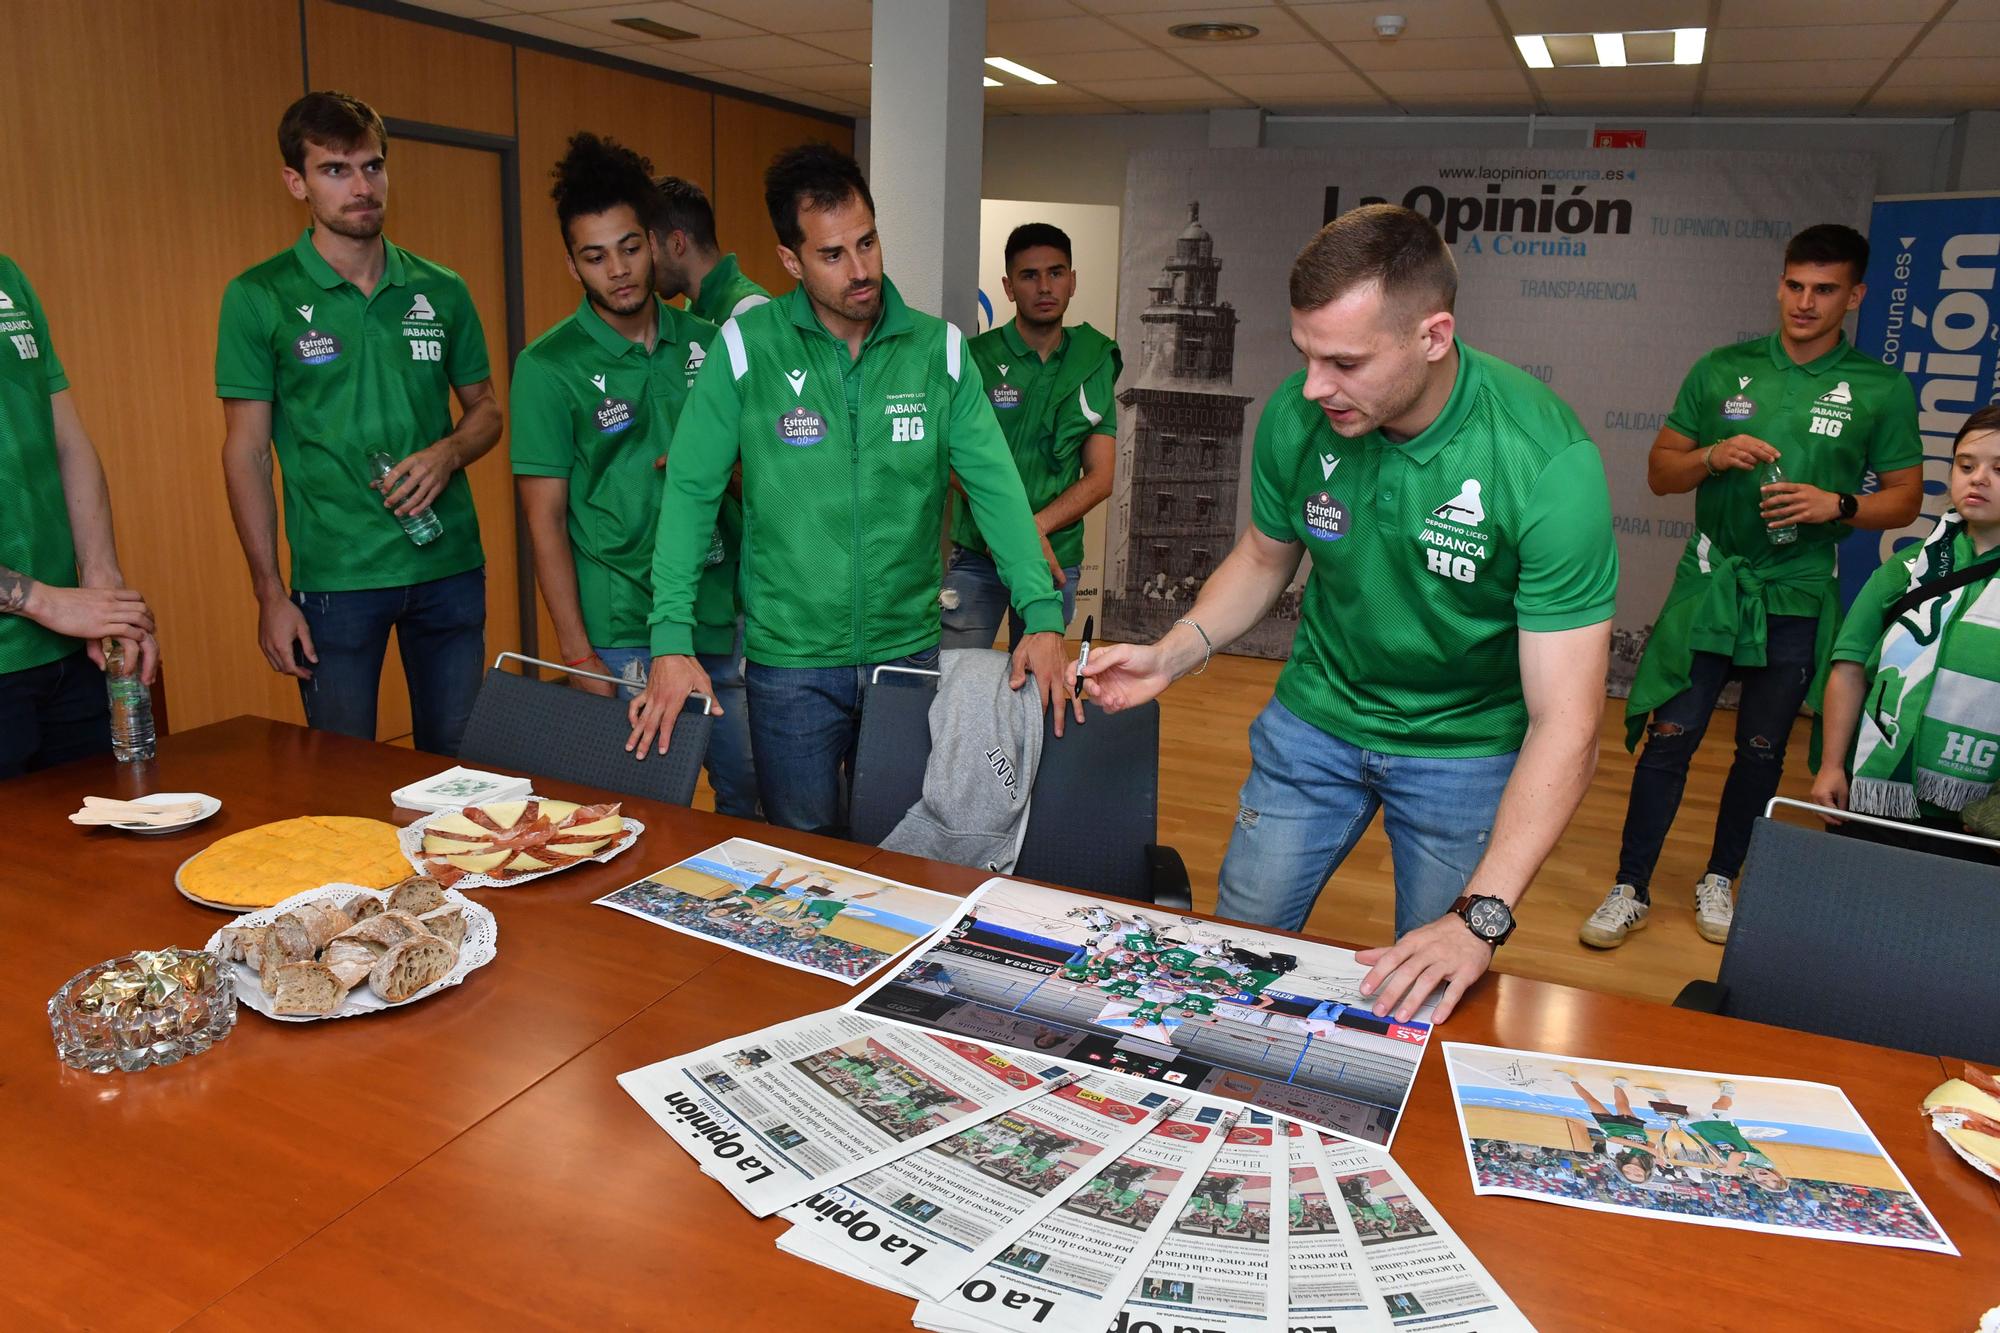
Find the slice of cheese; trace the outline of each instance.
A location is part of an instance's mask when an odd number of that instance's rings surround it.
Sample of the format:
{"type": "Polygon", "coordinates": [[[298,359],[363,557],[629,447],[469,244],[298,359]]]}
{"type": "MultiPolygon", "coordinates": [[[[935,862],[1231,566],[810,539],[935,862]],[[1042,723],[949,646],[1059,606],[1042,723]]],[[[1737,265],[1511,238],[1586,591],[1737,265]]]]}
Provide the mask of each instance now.
{"type": "Polygon", "coordinates": [[[510,829],[521,819],[527,808],[528,801],[513,801],[477,807],[498,829],[510,829]]]}
{"type": "Polygon", "coordinates": [[[607,817],[586,823],[558,830],[556,836],[562,838],[577,836],[597,836],[614,835],[622,831],[622,820],[617,817],[607,817]]]}
{"type": "Polygon", "coordinates": [[[486,829],[455,812],[436,817],[426,827],[426,832],[453,835],[462,835],[468,838],[483,841],[490,837],[492,830],[486,829]]]}
{"type": "Polygon", "coordinates": [[[424,852],[445,854],[470,852],[487,844],[492,836],[488,831],[481,831],[480,835],[444,836],[431,829],[425,833],[422,844],[424,852]]]}
{"type": "Polygon", "coordinates": [[[566,857],[581,859],[586,858],[600,851],[609,844],[610,839],[601,839],[579,842],[554,842],[547,845],[544,853],[556,853],[566,857]]]}
{"type": "Polygon", "coordinates": [[[546,800],[541,802],[540,813],[557,824],[570,817],[580,808],[576,803],[563,801],[546,800]]]}
{"type": "Polygon", "coordinates": [[[462,855],[449,855],[439,858],[446,864],[468,873],[482,874],[497,868],[513,854],[504,850],[499,852],[462,855]]]}
{"type": "Polygon", "coordinates": [[[539,860],[525,852],[515,853],[512,860],[508,863],[507,869],[514,872],[529,873],[553,868],[551,862],[539,860]]]}

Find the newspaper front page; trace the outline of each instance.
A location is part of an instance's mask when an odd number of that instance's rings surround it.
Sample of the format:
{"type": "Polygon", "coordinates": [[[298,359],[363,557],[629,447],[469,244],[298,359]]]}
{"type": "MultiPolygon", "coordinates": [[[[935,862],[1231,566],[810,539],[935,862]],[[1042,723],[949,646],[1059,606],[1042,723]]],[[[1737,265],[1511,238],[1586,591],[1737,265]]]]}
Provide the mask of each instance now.
{"type": "Polygon", "coordinates": [[[1272,1115],[1252,1110],[1239,1119],[1124,1301],[1122,1316],[1129,1328],[1147,1320],[1164,1328],[1190,1324],[1209,1333],[1266,1333],[1284,1328],[1287,1271],[1285,1249],[1287,1165],[1285,1144],[1272,1115]]]}
{"type": "Polygon", "coordinates": [[[1075,1077],[1059,1066],[1028,1067],[977,1042],[901,1027],[838,1010],[794,1020],[619,1075],[618,1082],[700,1165],[756,1216],[763,1216],[1018,1105],[1075,1077]]]}
{"type": "Polygon", "coordinates": [[[1533,1328],[1501,1288],[1386,1153],[1321,1134],[1318,1144],[1327,1174],[1358,1235],[1361,1258],[1382,1310],[1394,1329],[1430,1333],[1516,1333],[1533,1328]]]}
{"type": "Polygon", "coordinates": [[[1204,1099],[1184,1105],[1097,1173],[1087,1183],[943,1301],[920,1304],[917,1319],[924,1326],[1007,1329],[1014,1333],[1093,1331],[1110,1323],[1136,1272],[1157,1249],[1225,1141],[1238,1111],[1204,1099]]]}
{"type": "Polygon", "coordinates": [[[782,1214],[798,1226],[821,1233],[855,1262],[887,1271],[925,1295],[943,1298],[1001,1250],[1011,1234],[1031,1225],[1142,1136],[1180,1101],[1134,1081],[1093,1073],[844,1183],[817,1192],[782,1214]]]}
{"type": "Polygon", "coordinates": [[[1380,1313],[1381,1303],[1373,1298],[1373,1283],[1357,1266],[1358,1240],[1335,1187],[1326,1179],[1315,1143],[1317,1132],[1290,1120],[1283,1123],[1289,1169],[1287,1250],[1288,1266],[1288,1329],[1293,1333],[1379,1333],[1389,1327],[1380,1313]]]}

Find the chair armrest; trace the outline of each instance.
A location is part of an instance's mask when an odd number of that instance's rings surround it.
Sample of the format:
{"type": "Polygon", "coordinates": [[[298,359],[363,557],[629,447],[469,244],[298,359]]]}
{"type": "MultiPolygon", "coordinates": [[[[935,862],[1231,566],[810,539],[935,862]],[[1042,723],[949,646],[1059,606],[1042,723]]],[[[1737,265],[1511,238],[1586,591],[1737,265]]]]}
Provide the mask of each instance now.
{"type": "Polygon", "coordinates": [[[1714,1014],[1724,1014],[1729,988],[1718,981],[1696,980],[1687,983],[1673,1001],[1675,1007],[1714,1014]]]}
{"type": "Polygon", "coordinates": [[[1143,850],[1147,865],[1147,881],[1154,904],[1159,907],[1192,909],[1190,880],[1183,858],[1174,847],[1148,843],[1143,850]]]}

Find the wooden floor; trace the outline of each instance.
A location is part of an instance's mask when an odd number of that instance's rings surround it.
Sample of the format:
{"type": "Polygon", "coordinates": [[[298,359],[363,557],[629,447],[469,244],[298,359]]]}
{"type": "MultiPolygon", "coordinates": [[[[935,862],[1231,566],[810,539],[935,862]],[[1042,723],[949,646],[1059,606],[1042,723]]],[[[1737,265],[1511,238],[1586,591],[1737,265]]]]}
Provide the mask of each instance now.
{"type": "MultiPolygon", "coordinates": [[[[1607,699],[1601,727],[1598,771],[1581,807],[1520,908],[1518,929],[1496,959],[1496,969],[1533,978],[1666,1002],[1690,979],[1713,979],[1723,950],[1695,933],[1691,889],[1705,869],[1716,812],[1732,749],[1733,714],[1723,714],[1711,728],[1692,766],[1682,806],[1653,878],[1654,907],[1648,926],[1615,951],[1597,951],[1579,943],[1576,929],[1601,900],[1614,873],[1634,758],[1623,747],[1623,700],[1607,699]]],[[[1178,682],[1162,699],[1160,840],[1179,849],[1189,869],[1196,908],[1213,912],[1218,874],[1249,762],[1247,734],[1252,720],[1270,698],[1280,663],[1260,659],[1218,655],[1205,673],[1178,682]]],[[[1393,881],[1388,844],[1378,818],[1320,897],[1305,929],[1364,946],[1393,939],[1393,881]]],[[[1780,794],[1805,797],[1811,784],[1804,762],[1808,724],[1802,719],[1794,733],[1780,794]]],[[[694,804],[712,810],[714,798],[704,778],[694,804]]]]}

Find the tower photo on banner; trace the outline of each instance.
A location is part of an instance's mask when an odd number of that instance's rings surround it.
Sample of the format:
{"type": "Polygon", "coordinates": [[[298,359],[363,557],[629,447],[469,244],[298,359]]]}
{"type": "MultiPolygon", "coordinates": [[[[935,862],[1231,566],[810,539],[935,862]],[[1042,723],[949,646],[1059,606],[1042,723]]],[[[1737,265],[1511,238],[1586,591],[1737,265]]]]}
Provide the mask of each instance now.
{"type": "MultiPolygon", "coordinates": [[[[1287,276],[1297,252],[1324,221],[1363,202],[1397,202],[1427,215],[1442,229],[1461,269],[1456,321],[1463,341],[1526,369],[1568,401],[1601,451],[1609,477],[1621,562],[1610,688],[1624,694],[1693,522],[1693,496],[1654,496],[1646,484],[1646,456],[1688,369],[1710,347],[1764,336],[1774,330],[1783,247],[1794,232],[1823,221],[1866,228],[1877,168],[1870,155],[1576,149],[1357,151],[1200,149],[1135,153],[1129,161],[1121,254],[1118,336],[1126,357],[1119,395],[1118,471],[1107,531],[1103,607],[1107,635],[1149,641],[1179,617],[1250,518],[1250,449],[1268,394],[1302,362],[1290,339],[1287,276]]],[[[1274,658],[1288,655],[1309,563],[1265,620],[1235,650],[1274,658]]],[[[1439,477],[1438,505],[1449,504],[1467,478],[1439,477]]]]}

